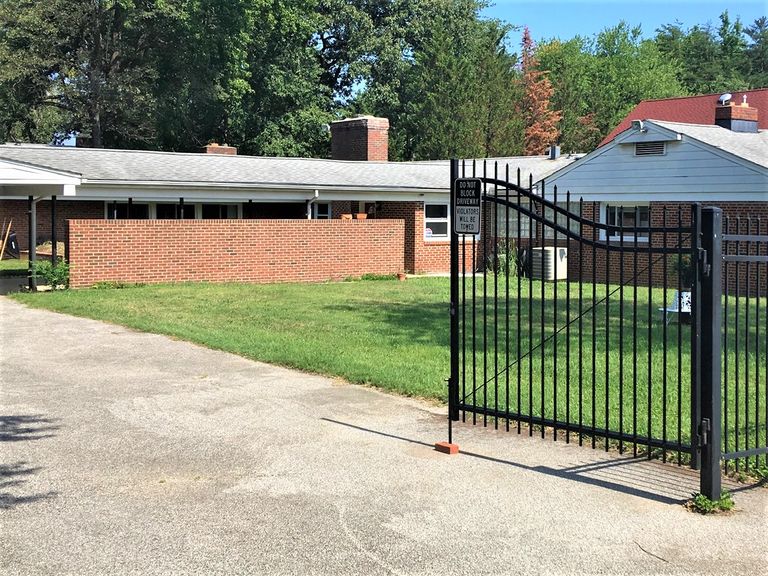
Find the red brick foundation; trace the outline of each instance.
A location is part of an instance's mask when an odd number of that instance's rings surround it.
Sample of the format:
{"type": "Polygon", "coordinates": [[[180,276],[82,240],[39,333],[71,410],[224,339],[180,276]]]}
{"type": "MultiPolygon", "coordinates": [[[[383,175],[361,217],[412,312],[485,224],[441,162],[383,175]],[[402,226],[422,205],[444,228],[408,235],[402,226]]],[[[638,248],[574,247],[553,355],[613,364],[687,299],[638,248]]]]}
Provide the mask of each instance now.
{"type": "Polygon", "coordinates": [[[302,220],[69,220],[69,256],[72,288],[88,287],[100,282],[153,283],[190,281],[228,282],[233,281],[261,283],[278,282],[313,282],[360,276],[367,273],[394,274],[404,269],[403,237],[404,223],[400,220],[368,220],[364,221],[302,220]]]}

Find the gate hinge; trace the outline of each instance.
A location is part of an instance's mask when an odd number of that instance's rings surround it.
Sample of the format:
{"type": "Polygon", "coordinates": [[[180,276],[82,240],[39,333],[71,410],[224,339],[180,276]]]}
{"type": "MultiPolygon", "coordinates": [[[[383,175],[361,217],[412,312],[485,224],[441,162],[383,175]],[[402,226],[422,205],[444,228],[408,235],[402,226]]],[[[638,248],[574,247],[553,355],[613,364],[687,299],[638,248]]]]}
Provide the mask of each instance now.
{"type": "Polygon", "coordinates": [[[709,418],[703,418],[698,427],[697,434],[697,446],[701,448],[709,444],[709,433],[711,430],[711,424],[709,418]]]}
{"type": "Polygon", "coordinates": [[[698,256],[699,264],[701,272],[704,277],[709,277],[711,270],[711,265],[708,260],[708,254],[707,250],[703,249],[699,249],[698,256]]]}

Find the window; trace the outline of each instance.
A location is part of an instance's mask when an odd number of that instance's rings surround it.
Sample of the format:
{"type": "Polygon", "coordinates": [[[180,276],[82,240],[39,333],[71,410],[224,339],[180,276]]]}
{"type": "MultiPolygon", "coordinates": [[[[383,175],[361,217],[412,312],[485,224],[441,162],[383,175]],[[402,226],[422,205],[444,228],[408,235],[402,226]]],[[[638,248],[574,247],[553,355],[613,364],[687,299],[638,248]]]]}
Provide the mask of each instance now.
{"type": "Polygon", "coordinates": [[[665,142],[661,141],[655,142],[639,142],[635,143],[635,156],[661,156],[665,154],[665,142]]]}
{"type": "MultiPolygon", "coordinates": [[[[626,228],[635,228],[650,227],[650,209],[649,205],[624,205],[605,205],[603,216],[604,214],[603,222],[611,226],[622,226],[626,228]]],[[[620,230],[614,229],[609,230],[609,240],[613,241],[617,241],[621,239],[620,230]]],[[[638,241],[648,241],[648,231],[636,233],[638,241]]],[[[634,241],[635,237],[635,233],[630,231],[623,234],[624,240],[634,241]]],[[[605,239],[605,232],[601,230],[601,239],[605,239]]]]}
{"type": "Polygon", "coordinates": [[[312,219],[331,219],[331,202],[319,202],[312,204],[312,219]]]}
{"type": "MultiPolygon", "coordinates": [[[[156,219],[177,219],[182,211],[180,204],[176,203],[158,203],[156,206],[156,219]]],[[[191,204],[185,204],[183,207],[183,219],[195,219],[195,206],[191,204]]]]}
{"type": "Polygon", "coordinates": [[[234,204],[202,204],[202,214],[201,212],[202,219],[237,219],[238,207],[234,204]]]}
{"type": "MultiPolygon", "coordinates": [[[[549,208],[544,208],[545,217],[549,223],[554,220],[558,225],[571,231],[578,233],[580,228],[579,221],[564,214],[557,211],[555,218],[555,211],[549,208]]],[[[557,202],[558,207],[563,209],[575,215],[580,216],[580,204],[577,202],[571,202],[569,207],[568,202],[557,202]]],[[[555,238],[555,229],[545,223],[544,228],[544,234],[545,238],[555,238]]],[[[564,239],[565,235],[559,232],[557,234],[558,239],[564,239]]]]}
{"type": "MultiPolygon", "coordinates": [[[[106,202],[107,219],[129,219],[129,212],[128,203],[116,203],[106,202]]],[[[130,219],[149,219],[149,204],[144,204],[132,203],[130,207],[130,219]]]]}
{"type": "Polygon", "coordinates": [[[430,204],[424,203],[424,238],[428,240],[446,240],[449,236],[448,204],[430,204]]]}
{"type": "MultiPolygon", "coordinates": [[[[518,212],[515,208],[508,208],[502,205],[498,205],[496,216],[497,225],[496,232],[496,237],[507,237],[507,224],[508,226],[508,237],[511,239],[517,239],[518,215],[519,213],[520,233],[520,238],[530,238],[530,233],[531,225],[536,226],[535,220],[532,221],[528,216],[518,212]]],[[[527,200],[523,201],[521,199],[520,206],[525,209],[530,209],[530,205],[527,200]]],[[[486,204],[486,210],[493,210],[493,204],[486,204]]]]}

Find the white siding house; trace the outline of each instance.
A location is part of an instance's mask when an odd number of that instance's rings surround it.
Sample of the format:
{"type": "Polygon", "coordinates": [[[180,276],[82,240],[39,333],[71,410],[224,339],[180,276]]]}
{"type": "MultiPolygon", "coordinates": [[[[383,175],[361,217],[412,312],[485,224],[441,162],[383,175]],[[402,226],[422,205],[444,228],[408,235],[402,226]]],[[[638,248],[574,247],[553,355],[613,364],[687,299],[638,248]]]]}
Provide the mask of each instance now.
{"type": "Polygon", "coordinates": [[[750,133],[736,132],[714,125],[698,125],[646,120],[634,122],[632,127],[621,134],[609,144],[598,149],[547,178],[546,187],[548,195],[556,185],[560,194],[570,191],[572,198],[611,204],[634,205],[655,202],[697,202],[718,204],[724,202],[751,202],[768,203],[768,131],[750,133]]]}

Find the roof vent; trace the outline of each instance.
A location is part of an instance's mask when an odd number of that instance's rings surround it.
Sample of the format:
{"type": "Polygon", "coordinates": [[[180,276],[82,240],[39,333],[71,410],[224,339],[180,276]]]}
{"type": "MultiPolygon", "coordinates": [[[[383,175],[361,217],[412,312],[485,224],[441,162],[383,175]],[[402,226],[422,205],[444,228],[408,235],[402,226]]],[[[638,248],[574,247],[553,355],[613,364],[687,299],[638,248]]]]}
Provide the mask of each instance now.
{"type": "Polygon", "coordinates": [[[635,156],[660,156],[665,154],[665,142],[661,141],[654,141],[650,142],[639,142],[635,143],[635,156]]]}

